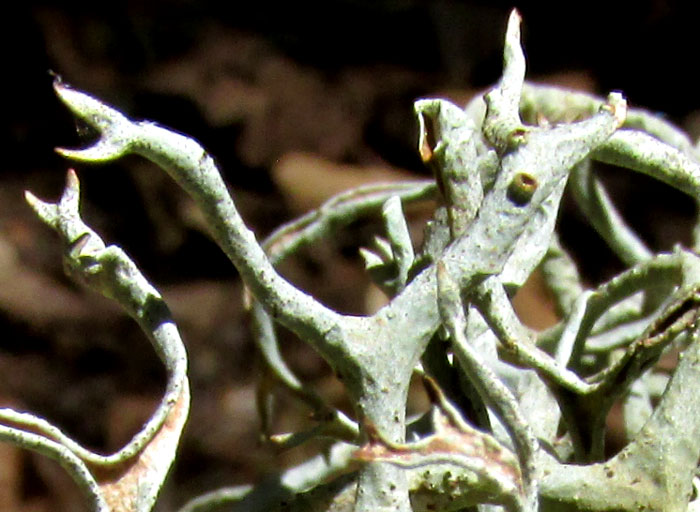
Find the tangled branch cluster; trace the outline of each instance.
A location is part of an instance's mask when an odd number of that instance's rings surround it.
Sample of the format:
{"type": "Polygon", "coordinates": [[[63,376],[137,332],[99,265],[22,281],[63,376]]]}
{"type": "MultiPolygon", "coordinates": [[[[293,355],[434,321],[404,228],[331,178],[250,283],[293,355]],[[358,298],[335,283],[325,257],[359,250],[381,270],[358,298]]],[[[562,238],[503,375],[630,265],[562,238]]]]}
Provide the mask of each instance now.
{"type": "MultiPolygon", "coordinates": [[[[700,199],[700,149],[675,127],[642,110],[629,110],[621,94],[611,93],[605,102],[588,95],[524,83],[525,61],[519,42],[519,15],[514,11],[507,26],[503,78],[492,90],[461,108],[443,100],[420,100],[415,105],[420,127],[419,153],[437,180],[368,186],[339,195],[303,217],[280,228],[260,245],[243,222],[212,158],[193,140],[148,122],[135,122],[92,97],[56,81],[56,94],[74,114],[98,130],[102,137],[90,148],[58,151],[73,161],[99,163],[136,153],[158,164],[196,201],[222,250],[237,268],[247,288],[259,350],[278,383],[311,408],[317,423],[311,431],[272,436],[263,413],[263,430],[275,442],[291,446],[321,435],[335,440],[327,452],[281,474],[277,482],[219,490],[197,498],[181,509],[190,512],[236,506],[235,510],[352,510],[356,512],[452,510],[630,510],[685,511],[699,509],[694,492],[700,448],[700,344],[697,321],[700,310],[700,236],[693,248],[655,255],[623,220],[592,170],[596,162],[612,163],[650,176],[700,199]],[[284,258],[359,217],[380,214],[386,232],[362,252],[369,273],[391,300],[372,317],[346,316],[329,309],[285,280],[274,268],[284,258]],[[566,181],[592,225],[629,269],[594,290],[584,289],[575,265],[558,243],[554,227],[566,181]],[[332,407],[302,383],[285,364],[274,331],[278,322],[312,345],[342,378],[355,409],[353,419],[332,407]],[[520,324],[509,299],[539,265],[563,318],[547,331],[536,332],[520,324]],[[443,203],[426,229],[424,247],[415,252],[403,213],[404,204],[435,198],[443,203]],[[615,401],[623,401],[627,446],[612,459],[604,459],[605,420],[615,401]],[[434,405],[426,416],[407,422],[405,405],[411,377],[422,374],[434,405]],[[671,377],[654,373],[654,363],[669,349],[682,354],[671,377]]],[[[0,439],[51,457],[61,463],[84,490],[95,511],[150,511],[172,463],[189,408],[186,352],[161,296],[119,246],[108,245],[80,218],[79,178],[70,170],[63,197],[54,205],[27,193],[27,200],[42,220],[58,232],[65,246],[66,269],[78,280],[119,303],[137,321],[168,370],[168,384],[161,403],[144,428],[120,451],[107,457],[88,451],[41,417],[8,409],[0,409],[0,439]]]]}

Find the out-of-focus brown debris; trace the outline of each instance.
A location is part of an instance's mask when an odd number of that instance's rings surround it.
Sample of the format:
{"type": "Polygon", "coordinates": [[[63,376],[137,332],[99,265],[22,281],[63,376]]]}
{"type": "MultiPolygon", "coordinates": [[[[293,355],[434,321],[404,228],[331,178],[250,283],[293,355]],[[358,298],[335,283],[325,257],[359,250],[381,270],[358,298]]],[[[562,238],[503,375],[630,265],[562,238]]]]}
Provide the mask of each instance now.
{"type": "Polygon", "coordinates": [[[306,153],[293,152],[283,155],[273,166],[271,172],[275,182],[282,192],[291,209],[298,214],[303,213],[319,206],[326,200],[334,195],[353,188],[370,183],[381,182],[391,182],[415,179],[415,175],[408,172],[384,166],[363,166],[340,164],[318,156],[306,153]]]}

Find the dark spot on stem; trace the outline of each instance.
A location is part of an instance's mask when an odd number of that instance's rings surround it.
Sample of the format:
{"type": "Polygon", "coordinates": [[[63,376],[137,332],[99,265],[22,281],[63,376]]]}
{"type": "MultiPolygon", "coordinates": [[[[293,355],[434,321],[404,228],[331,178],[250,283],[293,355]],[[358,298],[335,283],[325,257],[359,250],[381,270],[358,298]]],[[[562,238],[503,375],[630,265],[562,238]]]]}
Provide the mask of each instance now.
{"type": "Polygon", "coordinates": [[[529,203],[537,188],[538,183],[535,177],[525,172],[519,172],[513,179],[509,185],[507,191],[507,195],[508,199],[518,206],[523,206],[529,203]]]}

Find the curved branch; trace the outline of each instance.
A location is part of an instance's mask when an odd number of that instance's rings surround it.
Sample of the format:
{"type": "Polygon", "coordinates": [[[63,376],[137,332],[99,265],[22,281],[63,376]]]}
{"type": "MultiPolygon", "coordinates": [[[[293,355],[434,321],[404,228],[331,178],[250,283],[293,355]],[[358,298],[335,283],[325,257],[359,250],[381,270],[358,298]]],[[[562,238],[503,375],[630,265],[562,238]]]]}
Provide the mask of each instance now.
{"type": "Polygon", "coordinates": [[[141,512],[150,511],[174,459],[179,441],[189,410],[189,387],[187,377],[187,359],[185,350],[167,307],[157,290],[150,284],[124,252],[116,246],[106,246],[102,240],[80,217],[79,181],[72,169],[68,173],[67,186],[58,204],[45,203],[27,192],[26,198],[39,217],[62,237],[66,247],[65,260],[67,270],[76,278],[102,294],[116,301],[132,316],[147,335],[167,370],[168,380],[163,398],[146,425],[118,452],[106,456],[94,453],[82,447],[46,421],[32,415],[6,410],[0,411],[0,419],[17,437],[19,445],[40,451],[59,460],[95,501],[94,495],[99,496],[99,510],[141,512]]]}
{"type": "Polygon", "coordinates": [[[72,89],[57,80],[54,87],[59,97],[75,114],[100,131],[101,137],[97,143],[88,148],[79,150],[57,149],[60,154],[74,160],[92,163],[109,161],[131,153],[139,154],[159,165],[194,199],[206,218],[216,241],[241,274],[242,279],[271,314],[302,338],[308,341],[330,361],[338,360],[330,354],[339,351],[347,353],[349,348],[341,333],[342,316],[326,307],[285,280],[273,267],[251,231],[246,227],[213,160],[198,143],[189,138],[148,122],[133,122],[114,109],[86,94],[72,89]]]}

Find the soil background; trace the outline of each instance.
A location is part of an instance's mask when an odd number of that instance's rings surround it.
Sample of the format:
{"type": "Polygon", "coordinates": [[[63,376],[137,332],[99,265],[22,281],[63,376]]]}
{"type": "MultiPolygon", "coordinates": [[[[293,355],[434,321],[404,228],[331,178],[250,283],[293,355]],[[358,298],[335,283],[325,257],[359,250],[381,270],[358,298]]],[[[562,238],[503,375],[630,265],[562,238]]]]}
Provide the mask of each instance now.
{"type": "MultiPolygon", "coordinates": [[[[75,122],[51,91],[54,76],[111,104],[132,117],[150,119],[196,138],[216,157],[242,214],[259,238],[345,188],[379,180],[429,177],[416,152],[417,130],[411,103],[417,98],[439,96],[463,103],[499,79],[504,28],[512,3],[407,0],[274,2],[225,2],[182,0],[143,2],[17,2],[4,9],[0,33],[5,90],[0,115],[0,404],[42,415],[91,448],[111,452],[125,443],[152,411],[164,387],[164,372],[142,333],[116,306],[71,282],[63,273],[60,244],[55,234],[36,220],[22,198],[26,188],[45,200],[59,197],[69,165],[52,148],[86,145],[92,135],[75,122]]],[[[257,481],[322,449],[321,442],[281,452],[260,441],[254,389],[261,370],[242,303],[242,286],[235,270],[210,239],[192,202],[157,167],[130,157],[106,166],[75,166],[82,182],[84,218],[110,243],[121,244],[164,295],[182,331],[190,357],[193,406],[179,456],[156,510],[174,510],[198,494],[218,487],[257,481]]],[[[700,103],[696,80],[697,12],[686,2],[640,2],[520,3],[529,78],[604,95],[610,90],[622,90],[632,106],[642,105],[697,134],[700,103]]],[[[380,228],[372,219],[356,223],[284,265],[285,276],[340,311],[361,314],[377,308],[381,300],[365,278],[358,252],[380,228]]],[[[695,212],[694,201],[652,181],[616,169],[601,169],[601,175],[625,216],[654,250],[668,250],[676,243],[687,243],[695,212]]],[[[85,511],[79,492],[59,466],[43,458],[4,445],[0,447],[0,511],[85,511]]],[[[563,241],[576,257],[589,284],[598,283],[622,269],[567,198],[560,220],[563,241]]],[[[299,376],[350,414],[341,387],[322,360],[299,341],[282,332],[285,355],[299,376]]],[[[531,326],[542,327],[555,320],[552,310],[536,283],[518,298],[521,315],[531,326]]],[[[280,392],[273,424],[277,432],[309,428],[308,410],[280,392]]],[[[417,239],[429,210],[417,210],[411,216],[417,239]]],[[[412,411],[422,408],[420,392],[416,390],[412,411]]]]}

